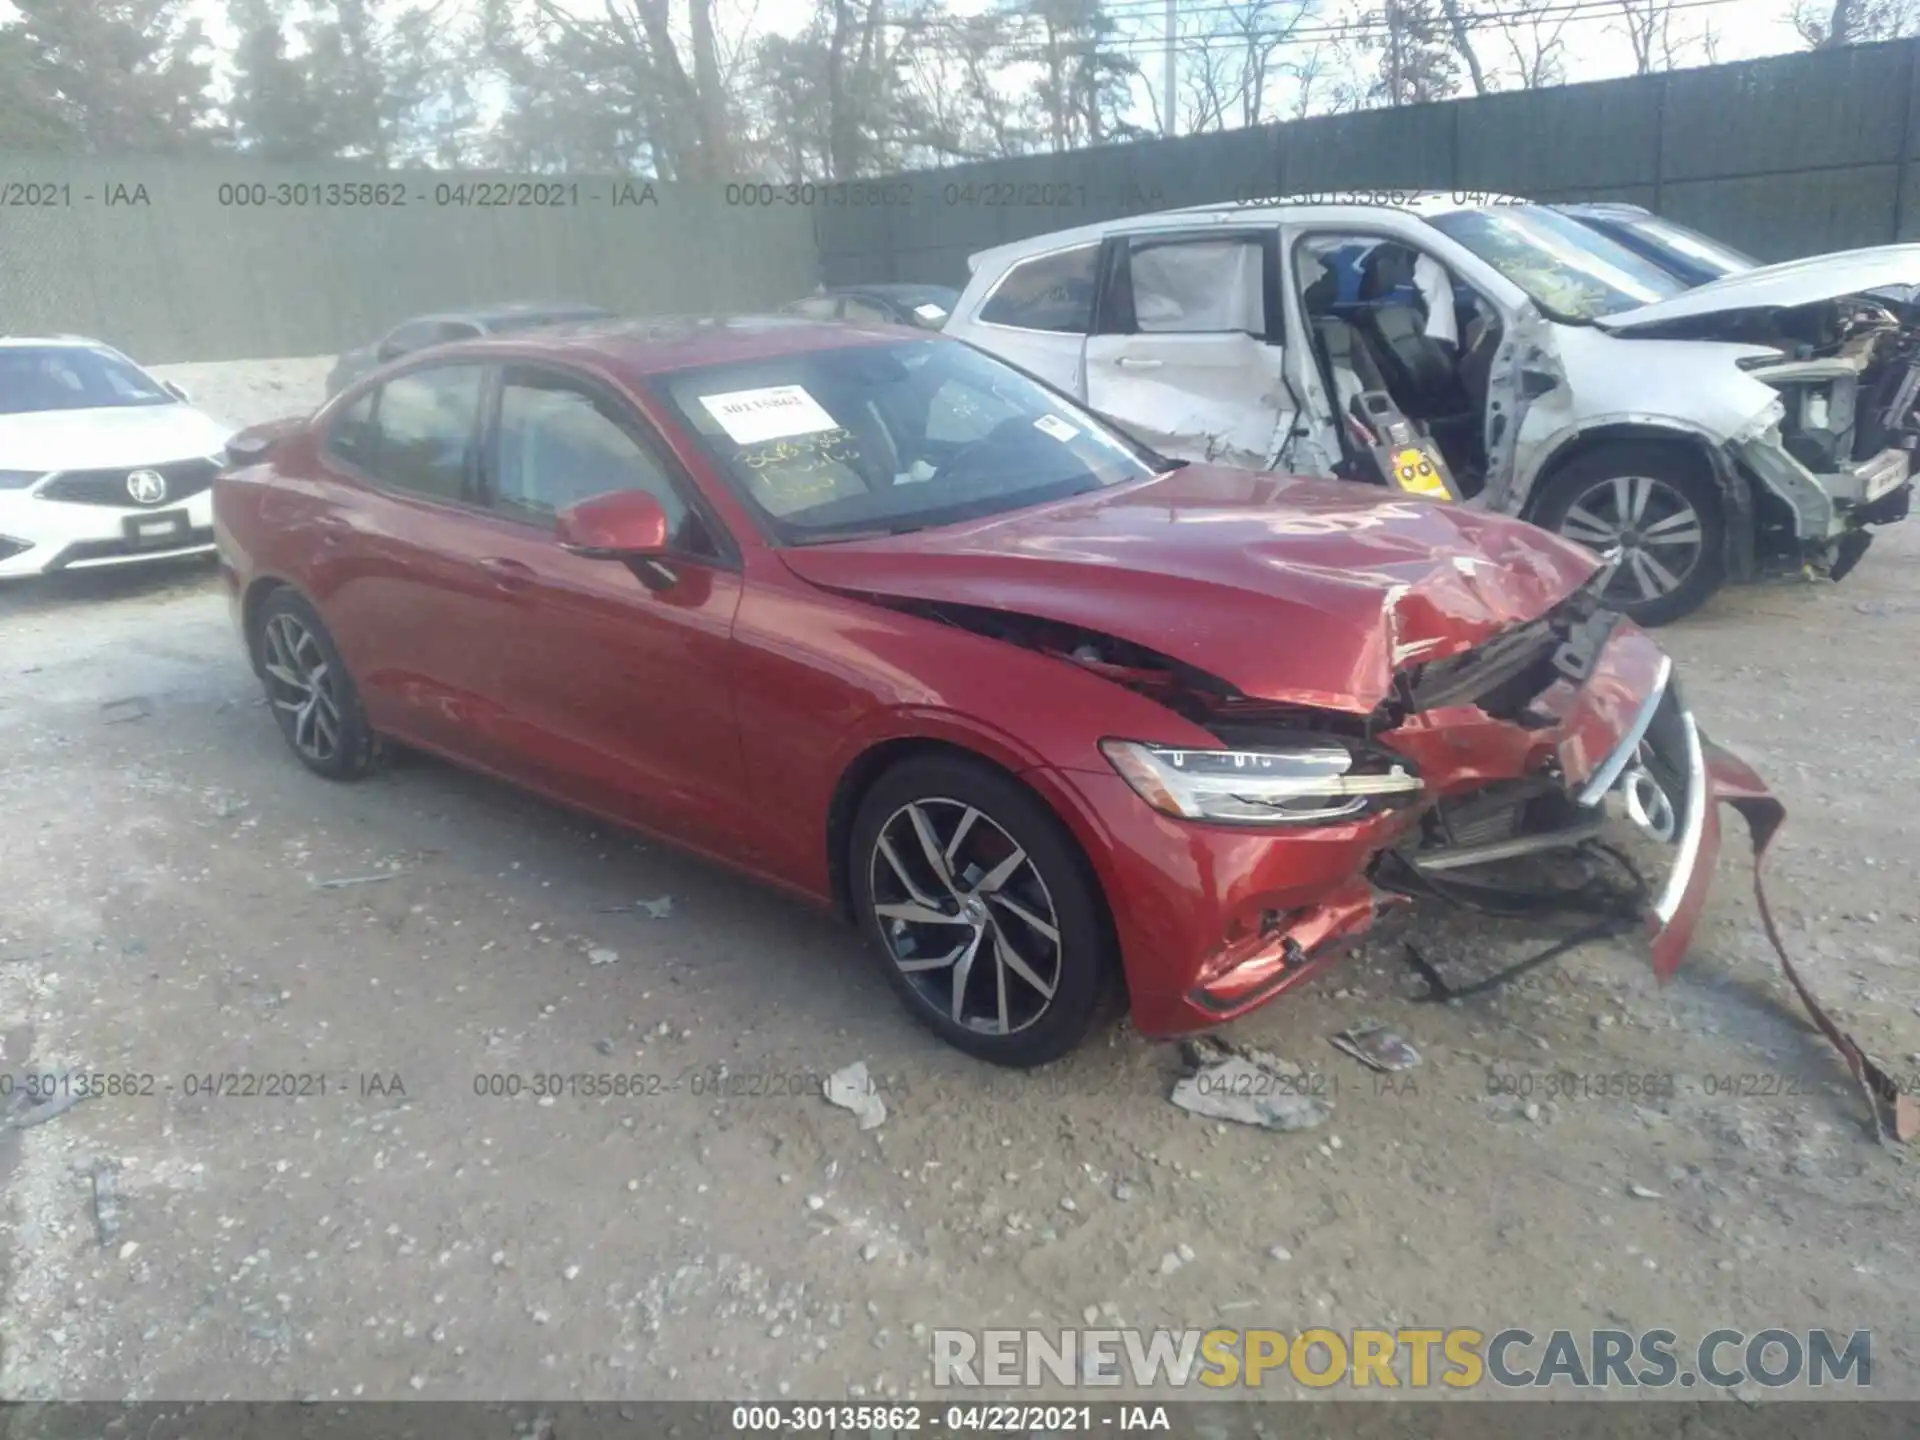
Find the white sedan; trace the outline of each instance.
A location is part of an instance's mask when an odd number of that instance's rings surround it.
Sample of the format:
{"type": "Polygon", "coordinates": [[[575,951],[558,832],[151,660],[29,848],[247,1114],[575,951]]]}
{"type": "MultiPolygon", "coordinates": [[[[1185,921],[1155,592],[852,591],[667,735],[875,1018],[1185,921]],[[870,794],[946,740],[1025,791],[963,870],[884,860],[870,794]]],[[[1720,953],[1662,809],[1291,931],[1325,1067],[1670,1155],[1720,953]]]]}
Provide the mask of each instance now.
{"type": "Polygon", "coordinates": [[[188,405],[185,391],[152,375],[111,347],[85,338],[0,337],[0,579],[206,553],[214,549],[210,486],[234,429],[188,405]]]}

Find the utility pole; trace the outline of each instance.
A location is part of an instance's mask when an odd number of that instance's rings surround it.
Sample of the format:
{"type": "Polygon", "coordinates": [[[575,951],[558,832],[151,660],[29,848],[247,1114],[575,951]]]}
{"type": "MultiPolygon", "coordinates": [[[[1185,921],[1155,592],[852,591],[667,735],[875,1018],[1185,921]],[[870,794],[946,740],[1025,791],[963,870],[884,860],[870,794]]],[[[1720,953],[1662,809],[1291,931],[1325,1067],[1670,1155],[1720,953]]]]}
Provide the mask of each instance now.
{"type": "Polygon", "coordinates": [[[1163,77],[1163,132],[1170,137],[1177,134],[1178,127],[1176,106],[1177,90],[1176,84],[1177,64],[1176,37],[1176,0],[1165,0],[1164,70],[1163,77]]]}

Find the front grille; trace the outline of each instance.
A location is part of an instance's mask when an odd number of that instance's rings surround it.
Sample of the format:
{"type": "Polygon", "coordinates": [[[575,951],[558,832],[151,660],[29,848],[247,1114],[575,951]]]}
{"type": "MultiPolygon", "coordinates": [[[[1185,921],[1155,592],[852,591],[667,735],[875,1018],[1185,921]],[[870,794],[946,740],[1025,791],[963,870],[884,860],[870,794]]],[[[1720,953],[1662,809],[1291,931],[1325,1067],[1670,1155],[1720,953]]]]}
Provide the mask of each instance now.
{"type": "Polygon", "coordinates": [[[84,561],[124,557],[173,554],[182,550],[214,544],[215,532],[211,526],[186,531],[178,542],[165,545],[137,545],[119,539],[78,542],[67,547],[48,568],[55,571],[84,561]]]}
{"type": "Polygon", "coordinates": [[[127,477],[142,470],[152,470],[165,480],[165,496],[151,504],[155,506],[171,504],[205,491],[220,467],[213,459],[195,459],[159,465],[64,471],[35,492],[40,498],[124,508],[147,508],[130,496],[127,477]]]}

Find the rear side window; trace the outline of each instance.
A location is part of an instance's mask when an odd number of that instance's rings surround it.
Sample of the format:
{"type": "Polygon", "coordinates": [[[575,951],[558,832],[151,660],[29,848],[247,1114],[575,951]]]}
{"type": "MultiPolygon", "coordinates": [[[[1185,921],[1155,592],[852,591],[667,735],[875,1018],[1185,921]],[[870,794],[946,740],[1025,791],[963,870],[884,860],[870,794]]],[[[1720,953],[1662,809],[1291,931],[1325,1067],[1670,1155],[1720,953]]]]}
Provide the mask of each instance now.
{"type": "Polygon", "coordinates": [[[385,486],[434,499],[456,501],[466,498],[484,370],[478,365],[434,366],[399,376],[381,385],[372,417],[371,455],[355,463],[385,486]]]}
{"type": "Polygon", "coordinates": [[[1083,334],[1090,329],[1099,245],[1092,244],[1019,262],[1008,271],[981,310],[979,319],[984,323],[1051,332],[1083,334]]]}
{"type": "Polygon", "coordinates": [[[374,447],[377,436],[373,419],[377,390],[369,390],[346,409],[330,426],[326,436],[325,447],[332,455],[370,473],[374,455],[374,447]]]}

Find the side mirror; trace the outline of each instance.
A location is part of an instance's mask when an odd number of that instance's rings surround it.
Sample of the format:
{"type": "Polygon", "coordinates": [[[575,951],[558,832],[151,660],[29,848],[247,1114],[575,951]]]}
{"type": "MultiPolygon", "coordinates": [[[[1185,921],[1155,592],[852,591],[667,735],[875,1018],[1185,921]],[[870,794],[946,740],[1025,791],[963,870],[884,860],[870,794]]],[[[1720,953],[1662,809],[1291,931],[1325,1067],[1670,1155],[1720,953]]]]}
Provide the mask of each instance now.
{"type": "Polygon", "coordinates": [[[189,393],[181,386],[175,382],[169,380],[162,382],[163,388],[177,400],[184,403],[190,400],[189,393]]]}
{"type": "Polygon", "coordinates": [[[649,559],[664,554],[670,546],[670,525],[665,510],[653,495],[637,490],[623,490],[596,497],[562,511],[556,521],[556,539],[570,552],[593,558],[628,559],[649,559]]]}

